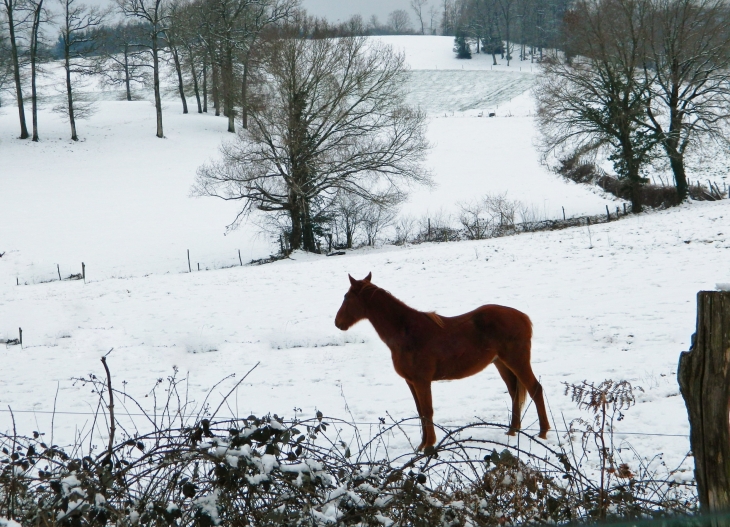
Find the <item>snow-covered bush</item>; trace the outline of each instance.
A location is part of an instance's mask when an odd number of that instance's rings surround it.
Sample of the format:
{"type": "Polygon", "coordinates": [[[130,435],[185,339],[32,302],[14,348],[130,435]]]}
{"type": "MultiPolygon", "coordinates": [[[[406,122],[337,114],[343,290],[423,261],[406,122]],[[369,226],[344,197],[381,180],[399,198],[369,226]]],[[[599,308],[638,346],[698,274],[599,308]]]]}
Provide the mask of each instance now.
{"type": "MultiPolygon", "coordinates": [[[[454,429],[441,429],[444,437],[437,446],[424,452],[388,456],[388,439],[400,430],[402,423],[382,424],[374,438],[362,438],[355,425],[318,414],[309,419],[285,420],[275,415],[219,420],[207,402],[199,414],[187,418],[189,405],[177,388],[183,382],[174,375],[154,388],[167,394],[164,411],[144,418],[150,432],[130,433],[121,425],[108,429],[93,441],[84,441],[65,449],[44,443],[44,436],[36,431],[30,436],[0,435],[0,525],[96,526],[107,525],[127,526],[304,525],[415,526],[450,525],[496,526],[525,523],[552,524],[608,518],[635,518],[693,512],[697,505],[693,489],[674,472],[658,477],[653,463],[621,461],[611,451],[611,464],[586,454],[586,439],[595,434],[612,434],[612,427],[588,430],[576,444],[582,451],[553,447],[522,432],[517,446],[485,438],[487,430],[504,426],[481,422],[454,429]],[[614,469],[610,485],[585,468],[594,463],[614,469]]],[[[111,423],[115,423],[108,380],[90,376],[79,380],[93,385],[111,423]]],[[[600,394],[605,385],[583,385],[581,394],[572,393],[574,400],[585,407],[585,393],[600,394]]],[[[619,387],[626,394],[625,384],[613,383],[608,388],[608,409],[626,410],[626,403],[611,406],[611,388],[619,387]]]]}

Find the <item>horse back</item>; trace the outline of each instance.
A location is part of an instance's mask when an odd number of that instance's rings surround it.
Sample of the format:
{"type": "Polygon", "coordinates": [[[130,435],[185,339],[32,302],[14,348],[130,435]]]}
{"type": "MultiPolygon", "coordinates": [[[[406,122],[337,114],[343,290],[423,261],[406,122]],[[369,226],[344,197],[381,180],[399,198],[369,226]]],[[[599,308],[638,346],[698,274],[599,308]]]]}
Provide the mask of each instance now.
{"type": "Polygon", "coordinates": [[[532,322],[526,314],[514,308],[493,304],[487,304],[472,311],[456,317],[451,318],[452,328],[458,332],[464,331],[468,333],[474,332],[476,337],[480,340],[485,339],[491,341],[506,341],[530,342],[532,337],[532,322]]]}

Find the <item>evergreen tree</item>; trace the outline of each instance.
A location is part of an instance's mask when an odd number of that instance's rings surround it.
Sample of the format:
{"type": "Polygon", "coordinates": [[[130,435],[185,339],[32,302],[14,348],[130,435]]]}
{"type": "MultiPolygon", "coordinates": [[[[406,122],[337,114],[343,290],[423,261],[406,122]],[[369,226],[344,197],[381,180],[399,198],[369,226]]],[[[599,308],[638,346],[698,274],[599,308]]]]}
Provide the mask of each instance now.
{"type": "Polygon", "coordinates": [[[465,31],[462,29],[457,29],[454,44],[454,51],[457,55],[457,59],[471,59],[472,55],[469,43],[468,43],[465,31]]]}

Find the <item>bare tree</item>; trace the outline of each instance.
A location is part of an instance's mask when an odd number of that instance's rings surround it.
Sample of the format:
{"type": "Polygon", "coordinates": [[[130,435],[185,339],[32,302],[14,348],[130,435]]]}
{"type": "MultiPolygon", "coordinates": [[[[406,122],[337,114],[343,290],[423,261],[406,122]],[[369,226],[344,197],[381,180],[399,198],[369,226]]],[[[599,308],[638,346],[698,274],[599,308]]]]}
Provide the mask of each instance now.
{"type": "Polygon", "coordinates": [[[436,6],[432,5],[429,9],[429,30],[431,35],[437,35],[438,31],[438,10],[436,6]]]}
{"type": "Polygon", "coordinates": [[[19,0],[3,0],[3,4],[7,21],[11,59],[12,60],[13,74],[16,91],[16,98],[19,116],[20,128],[20,138],[25,139],[30,136],[27,129],[22,89],[20,63],[18,49],[18,39],[17,30],[23,27],[25,20],[23,14],[19,12],[18,7],[19,0]]]}
{"type": "Polygon", "coordinates": [[[144,22],[148,29],[150,50],[152,57],[153,81],[156,115],[156,135],[159,139],[164,137],[162,115],[162,109],[160,85],[160,46],[162,37],[166,29],[168,20],[168,0],[117,0],[121,11],[127,16],[139,19],[144,22]]]}
{"type": "Polygon", "coordinates": [[[333,220],[332,222],[337,240],[337,245],[342,248],[352,249],[356,234],[363,226],[365,213],[363,205],[367,202],[356,195],[343,192],[336,196],[333,205],[333,220]],[[340,239],[340,235],[344,236],[344,240],[340,239]]]}
{"type": "Polygon", "coordinates": [[[513,6],[516,0],[497,0],[497,2],[504,26],[504,48],[508,67],[512,57],[511,51],[512,49],[511,30],[513,15],[513,6]]]}
{"type": "Polygon", "coordinates": [[[398,9],[391,12],[388,17],[388,23],[392,31],[397,34],[409,33],[411,29],[411,24],[410,17],[406,10],[398,9]]]}
{"type": "Polygon", "coordinates": [[[648,160],[655,145],[655,137],[646,130],[649,87],[642,72],[646,53],[648,0],[578,0],[566,19],[567,31],[570,36],[569,49],[574,58],[570,61],[557,58],[547,61],[534,91],[538,106],[537,120],[546,153],[564,151],[569,151],[569,155],[583,154],[603,148],[608,149],[615,171],[629,189],[633,212],[641,212],[641,187],[645,181],[641,176],[642,168],[648,160]]]}
{"type": "Polygon", "coordinates": [[[652,5],[650,51],[651,62],[645,62],[644,72],[651,87],[651,103],[648,110],[650,128],[659,138],[668,158],[672,170],[679,199],[685,200],[688,190],[684,159],[686,151],[694,146],[704,137],[728,143],[722,126],[730,116],[730,12],[724,0],[655,0],[652,5]]]}
{"type": "Polygon", "coordinates": [[[37,81],[40,63],[43,58],[40,53],[40,45],[43,39],[42,32],[42,26],[50,20],[50,14],[44,4],[44,0],[28,0],[22,5],[22,9],[26,11],[30,24],[29,51],[31,82],[31,99],[32,121],[32,141],[36,142],[39,141],[38,125],[38,104],[37,81]]]}
{"type": "Polygon", "coordinates": [[[206,23],[206,31],[202,34],[210,51],[213,66],[214,88],[214,99],[218,98],[216,83],[220,89],[223,101],[223,113],[228,119],[228,131],[235,134],[235,104],[241,93],[242,115],[242,123],[245,129],[248,120],[247,103],[247,94],[249,67],[249,61],[253,49],[262,31],[272,24],[288,17],[297,4],[297,0],[213,0],[206,3],[205,11],[206,23]],[[239,77],[241,81],[241,91],[237,90],[239,77]]]}
{"type": "MultiPolygon", "coordinates": [[[[10,83],[13,76],[13,70],[11,57],[12,55],[9,42],[3,30],[4,28],[0,24],[0,95],[5,91],[10,83]]],[[[0,100],[0,106],[2,106],[2,100],[0,100]]],[[[0,19],[0,23],[2,23],[2,19],[0,19]]]]}
{"type": "Polygon", "coordinates": [[[204,22],[199,14],[200,4],[195,2],[181,4],[173,13],[173,22],[180,37],[180,58],[181,66],[190,70],[190,74],[199,114],[207,110],[207,78],[206,49],[200,37],[204,22]],[[201,102],[201,83],[203,90],[203,102],[201,102]]]}
{"type": "Polygon", "coordinates": [[[424,8],[428,5],[428,0],[411,0],[410,5],[415,14],[417,19],[420,26],[420,32],[423,36],[425,33],[425,17],[424,8]]]}
{"type": "Polygon", "coordinates": [[[100,36],[98,30],[104,19],[104,14],[96,7],[89,7],[74,0],[59,0],[62,9],[61,42],[63,46],[66,89],[66,103],[63,108],[68,116],[71,130],[71,139],[77,141],[76,119],[83,117],[84,110],[79,116],[75,103],[72,75],[87,74],[94,72],[93,64],[87,58],[97,52],[97,44],[100,36]]]}
{"type": "Polygon", "coordinates": [[[184,32],[183,26],[184,26],[183,16],[184,14],[182,2],[173,0],[169,4],[169,16],[167,26],[164,33],[166,46],[173,60],[174,69],[177,77],[178,90],[181,100],[184,114],[188,113],[187,101],[184,90],[184,84],[180,54],[180,50],[183,46],[184,32]]]}
{"type": "MultiPolygon", "coordinates": [[[[222,146],[223,161],[200,167],[193,192],[200,196],[215,196],[228,200],[242,200],[243,206],[233,225],[254,209],[288,217],[288,238],[290,248],[316,251],[316,233],[338,194],[354,195],[371,202],[386,204],[402,200],[407,183],[429,183],[430,177],[421,164],[429,146],[425,138],[426,115],[405,105],[404,57],[387,46],[372,43],[363,37],[343,37],[338,39],[283,38],[273,44],[261,66],[267,82],[257,84],[259,104],[251,108],[249,131],[238,135],[235,141],[222,146]]],[[[293,35],[302,34],[295,28],[293,35]]]]}
{"type": "Polygon", "coordinates": [[[373,202],[354,194],[341,192],[334,199],[333,209],[330,215],[332,219],[330,229],[333,233],[336,247],[350,249],[357,244],[361,243],[370,246],[374,246],[379,235],[383,229],[390,225],[395,217],[398,203],[394,202],[386,203],[373,202]]]}
{"type": "Polygon", "coordinates": [[[143,86],[151,84],[150,74],[152,69],[150,47],[148,33],[141,23],[128,21],[111,27],[106,27],[102,46],[95,62],[95,73],[101,77],[101,84],[109,86],[123,86],[125,91],[125,97],[127,101],[132,101],[132,86],[143,86]]]}

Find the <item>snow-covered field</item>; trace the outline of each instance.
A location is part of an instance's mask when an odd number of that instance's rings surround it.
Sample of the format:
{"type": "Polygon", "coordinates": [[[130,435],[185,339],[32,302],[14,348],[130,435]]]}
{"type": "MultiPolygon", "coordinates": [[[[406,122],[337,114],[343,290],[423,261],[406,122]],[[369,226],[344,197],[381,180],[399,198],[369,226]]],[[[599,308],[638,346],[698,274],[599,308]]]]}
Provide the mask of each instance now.
{"type": "MultiPolygon", "coordinates": [[[[534,321],[533,361],[558,428],[580,414],[563,393],[563,381],[626,379],[645,389],[619,426],[619,435],[647,456],[664,451],[668,464],[679,461],[688,449],[686,412],[675,381],[678,353],[687,349],[695,326],[695,292],[730,280],[730,210],[727,202],[693,204],[601,225],[482,241],[359,250],[334,258],[300,254],[272,265],[219,268],[250,259],[266,255],[272,246],[249,225],[224,237],[225,225],[235,217],[236,204],[187,197],[197,167],[215,155],[217,145],[226,138],[224,118],[196,114],[180,115],[178,100],[168,98],[164,112],[166,139],[154,139],[154,108],[147,102],[100,101],[98,114],[78,126],[84,141],[70,143],[65,123],[44,109],[40,114],[42,142],[18,141],[16,115],[9,106],[0,115],[0,276],[0,339],[14,338],[22,326],[25,347],[1,348],[0,407],[13,407],[19,430],[48,429],[56,389],[58,411],[78,413],[56,420],[56,437],[69,441],[76,427],[87,425],[95,396],[70,378],[101,370],[100,356],[114,348],[108,359],[118,385],[141,398],[175,366],[190,379],[190,396],[200,402],[215,382],[232,373],[240,375],[260,363],[235,395],[236,411],[292,416],[294,408],[346,418],[345,400],[357,421],[370,424],[389,414],[395,418],[414,416],[415,408],[405,383],[391,370],[389,352],[366,322],[343,334],[332,323],[348,284],[347,272],[360,279],[372,270],[374,282],[415,307],[452,316],[485,303],[500,303],[524,310],[534,321]],[[63,275],[79,272],[83,260],[89,280],[40,283],[55,277],[58,263],[63,275]],[[187,248],[195,273],[187,273],[187,248]]],[[[460,62],[452,58],[451,39],[438,37],[392,37],[383,39],[406,50],[415,81],[413,98],[431,113],[429,136],[435,147],[428,160],[438,186],[432,190],[415,190],[404,212],[416,216],[454,210],[455,203],[488,193],[502,193],[538,207],[546,216],[595,214],[616,203],[586,188],[561,181],[539,163],[531,114],[529,64],[490,69],[491,56],[460,62]]],[[[472,378],[434,385],[435,419],[442,425],[457,425],[479,418],[506,423],[510,406],[505,387],[493,368],[472,378]]],[[[535,409],[528,408],[524,426],[534,426],[535,409]]],[[[10,427],[9,413],[1,411],[0,428],[10,427]]]]}

